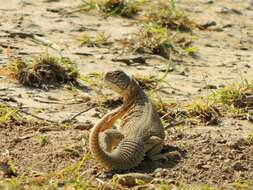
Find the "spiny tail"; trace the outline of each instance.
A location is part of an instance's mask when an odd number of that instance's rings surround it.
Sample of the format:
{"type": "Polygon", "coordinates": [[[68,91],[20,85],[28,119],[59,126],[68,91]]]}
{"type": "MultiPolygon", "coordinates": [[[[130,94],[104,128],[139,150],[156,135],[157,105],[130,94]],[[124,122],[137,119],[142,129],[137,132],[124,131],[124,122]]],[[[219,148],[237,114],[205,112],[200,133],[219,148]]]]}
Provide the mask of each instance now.
{"type": "Polygon", "coordinates": [[[92,131],[90,135],[89,142],[89,146],[91,151],[95,158],[99,160],[103,165],[111,169],[120,170],[124,170],[133,168],[140,164],[143,159],[145,155],[145,152],[143,143],[137,140],[129,139],[123,139],[121,142],[113,152],[105,152],[101,147],[99,143],[99,133],[102,128],[103,128],[103,124],[99,125],[99,123],[92,131]]]}

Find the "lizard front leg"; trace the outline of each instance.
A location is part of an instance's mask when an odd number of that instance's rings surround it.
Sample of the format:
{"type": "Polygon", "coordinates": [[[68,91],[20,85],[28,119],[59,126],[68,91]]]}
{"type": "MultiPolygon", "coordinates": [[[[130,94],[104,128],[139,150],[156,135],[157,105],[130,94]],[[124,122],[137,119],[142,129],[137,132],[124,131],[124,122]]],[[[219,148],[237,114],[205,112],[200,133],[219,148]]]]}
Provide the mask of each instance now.
{"type": "Polygon", "coordinates": [[[110,152],[115,148],[124,137],[124,135],[116,129],[109,129],[105,130],[105,131],[101,133],[100,137],[99,141],[100,139],[100,144],[104,149],[105,151],[110,152]]]}

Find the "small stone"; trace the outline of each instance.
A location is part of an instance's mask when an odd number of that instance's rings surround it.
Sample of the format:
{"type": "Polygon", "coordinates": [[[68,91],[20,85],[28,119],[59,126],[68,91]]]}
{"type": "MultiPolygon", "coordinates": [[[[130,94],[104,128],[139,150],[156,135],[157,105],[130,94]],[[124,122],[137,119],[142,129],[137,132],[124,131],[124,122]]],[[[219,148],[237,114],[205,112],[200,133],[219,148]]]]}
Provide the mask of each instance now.
{"type": "Polygon", "coordinates": [[[51,8],[47,8],[46,11],[56,13],[58,13],[62,11],[62,9],[51,8]]]}
{"type": "Polygon", "coordinates": [[[178,74],[184,76],[186,75],[185,71],[182,71],[178,74]]]}
{"type": "Polygon", "coordinates": [[[239,15],[243,15],[242,12],[236,9],[231,9],[232,12],[239,15]]]}
{"type": "Polygon", "coordinates": [[[204,87],[202,88],[204,89],[217,89],[217,86],[212,84],[208,84],[204,87]]]}
{"type": "Polygon", "coordinates": [[[154,176],[158,178],[160,177],[164,177],[166,175],[167,171],[166,169],[158,168],[154,171],[155,175],[154,176]]]}
{"type": "Polygon", "coordinates": [[[99,175],[98,177],[102,179],[106,179],[111,178],[113,177],[113,173],[109,172],[105,172],[100,174],[99,175]]]}
{"type": "Polygon", "coordinates": [[[235,141],[231,141],[227,142],[227,146],[234,149],[239,149],[241,145],[244,145],[245,144],[245,140],[243,139],[239,139],[235,141]]]}
{"type": "Polygon", "coordinates": [[[87,120],[88,121],[83,122],[79,122],[74,125],[75,130],[76,129],[83,130],[88,130],[92,128],[93,126],[92,122],[87,120]]]}
{"type": "Polygon", "coordinates": [[[211,166],[209,165],[203,165],[201,168],[208,170],[211,166]]]}
{"type": "Polygon", "coordinates": [[[117,174],[116,176],[118,179],[119,184],[125,185],[128,186],[133,186],[138,185],[138,182],[141,181],[144,183],[149,183],[152,179],[153,181],[153,177],[147,174],[137,173],[130,173],[126,174],[117,174]]]}
{"type": "Polygon", "coordinates": [[[220,10],[218,12],[226,14],[230,12],[230,9],[226,7],[224,7],[220,8],[220,10]]]}
{"type": "Polygon", "coordinates": [[[209,149],[205,149],[201,152],[205,154],[210,154],[211,152],[211,150],[209,149]]]}
{"type": "MultiPolygon", "coordinates": [[[[222,27],[224,28],[228,28],[233,27],[233,24],[226,24],[222,27]]],[[[233,36],[233,34],[230,35],[233,36]]]]}
{"type": "Polygon", "coordinates": [[[224,158],[224,156],[222,155],[218,155],[218,158],[221,160],[225,159],[224,158]]]}
{"type": "Polygon", "coordinates": [[[252,123],[253,123],[253,115],[251,114],[247,114],[247,120],[252,123]]]}
{"type": "Polygon", "coordinates": [[[214,0],[208,0],[207,3],[209,4],[213,4],[214,2],[214,0]]]}
{"type": "Polygon", "coordinates": [[[252,67],[248,64],[243,65],[248,68],[250,68],[252,67]]]}
{"type": "Polygon", "coordinates": [[[101,117],[100,113],[97,112],[93,114],[92,117],[101,118],[101,117]]]}
{"type": "Polygon", "coordinates": [[[157,189],[157,186],[153,184],[151,184],[145,189],[148,190],[153,190],[157,189]]]}
{"type": "Polygon", "coordinates": [[[205,29],[209,27],[217,25],[216,24],[216,22],[212,20],[208,20],[208,21],[202,24],[201,23],[201,27],[203,27],[205,29]]]}
{"type": "Polygon", "coordinates": [[[247,170],[242,164],[240,161],[237,161],[237,162],[233,164],[233,168],[237,171],[240,171],[247,170]]]}

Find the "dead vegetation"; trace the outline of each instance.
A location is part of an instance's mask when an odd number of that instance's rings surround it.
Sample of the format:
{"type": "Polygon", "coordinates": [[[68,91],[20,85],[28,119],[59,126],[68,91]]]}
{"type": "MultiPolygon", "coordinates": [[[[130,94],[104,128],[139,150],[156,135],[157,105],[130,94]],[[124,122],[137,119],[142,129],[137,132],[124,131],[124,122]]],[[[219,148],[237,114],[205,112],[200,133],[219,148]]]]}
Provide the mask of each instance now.
{"type": "Polygon", "coordinates": [[[212,92],[207,96],[196,98],[196,99],[180,105],[169,103],[161,99],[153,98],[153,101],[157,108],[160,115],[165,123],[178,121],[181,120],[190,121],[191,124],[197,125],[201,123],[208,125],[217,125],[221,123],[223,117],[238,117],[245,120],[247,116],[252,112],[253,108],[252,104],[253,88],[252,82],[243,81],[238,84],[233,84],[217,90],[212,92]],[[191,121],[194,117],[195,121],[191,121]]]}
{"type": "Polygon", "coordinates": [[[137,53],[146,53],[159,55],[166,58],[170,58],[171,51],[173,51],[174,46],[172,38],[172,36],[167,29],[160,26],[156,24],[151,23],[144,25],[144,26],[140,31],[138,38],[138,43],[136,49],[137,53]]]}
{"type": "MultiPolygon", "coordinates": [[[[175,0],[170,0],[168,1],[162,0],[152,3],[152,6],[149,6],[150,1],[142,0],[137,1],[119,0],[111,0],[99,1],[91,0],[89,1],[83,1],[81,7],[85,10],[91,10],[96,9],[108,15],[119,15],[127,17],[131,17],[137,13],[141,16],[135,18],[142,23],[138,35],[134,34],[131,39],[124,42],[128,49],[141,53],[146,53],[159,55],[168,59],[169,59],[171,55],[176,53],[183,54],[187,53],[192,55],[198,51],[197,47],[192,46],[193,38],[190,34],[183,34],[196,28],[196,24],[185,15],[183,11],[177,8],[175,0]]],[[[78,38],[82,45],[93,46],[100,46],[108,43],[108,39],[105,34],[92,38],[86,34],[78,38]]]]}
{"type": "Polygon", "coordinates": [[[19,111],[15,109],[8,106],[4,104],[0,103],[0,128],[3,127],[7,127],[7,126],[19,123],[22,119],[22,116],[17,112],[19,111]]]}
{"type": "Polygon", "coordinates": [[[133,45],[135,47],[135,51],[139,53],[146,53],[159,55],[165,58],[169,59],[173,56],[178,55],[186,55],[186,53],[192,55],[198,51],[197,47],[192,46],[193,40],[194,38],[187,34],[176,33],[171,31],[164,27],[156,23],[149,23],[144,25],[137,35],[133,39],[138,42],[137,44],[133,45]]]}
{"type": "Polygon", "coordinates": [[[147,8],[147,9],[144,14],[144,19],[148,21],[148,22],[152,22],[157,24],[168,29],[177,30],[184,32],[188,32],[192,30],[196,25],[193,21],[186,16],[184,12],[176,7],[176,1],[174,0],[170,0],[168,1],[164,0],[160,0],[153,4],[153,6],[147,8]]]}
{"type": "Polygon", "coordinates": [[[41,88],[45,88],[58,86],[64,84],[76,84],[78,76],[79,75],[77,70],[75,64],[71,62],[68,58],[61,58],[49,56],[48,54],[42,54],[38,56],[29,60],[19,59],[15,59],[9,62],[2,70],[8,73],[13,77],[18,80],[20,84],[31,87],[41,88]]]}
{"type": "Polygon", "coordinates": [[[237,110],[240,112],[247,112],[253,109],[253,83],[249,81],[245,80],[241,82],[241,83],[228,86],[213,93],[210,98],[211,99],[217,103],[225,105],[229,110],[237,110]]]}
{"type": "Polygon", "coordinates": [[[200,120],[200,122],[205,124],[206,125],[218,125],[221,121],[222,114],[220,112],[219,108],[214,105],[208,103],[198,102],[194,102],[194,103],[189,105],[186,107],[187,113],[187,117],[191,118],[195,118],[199,120],[200,120]]]}
{"type": "Polygon", "coordinates": [[[84,45],[88,47],[98,47],[105,46],[111,44],[111,42],[109,40],[110,36],[105,32],[101,32],[99,33],[94,37],[93,38],[86,34],[85,33],[79,37],[78,38],[77,40],[79,41],[81,45],[84,45]]]}
{"type": "Polygon", "coordinates": [[[121,15],[119,16],[130,18],[137,14],[140,9],[140,7],[143,3],[143,1],[137,0],[101,0],[91,0],[85,1],[83,0],[82,4],[80,6],[80,10],[88,11],[96,9],[97,10],[100,12],[101,12],[108,16],[112,16],[121,15]]]}

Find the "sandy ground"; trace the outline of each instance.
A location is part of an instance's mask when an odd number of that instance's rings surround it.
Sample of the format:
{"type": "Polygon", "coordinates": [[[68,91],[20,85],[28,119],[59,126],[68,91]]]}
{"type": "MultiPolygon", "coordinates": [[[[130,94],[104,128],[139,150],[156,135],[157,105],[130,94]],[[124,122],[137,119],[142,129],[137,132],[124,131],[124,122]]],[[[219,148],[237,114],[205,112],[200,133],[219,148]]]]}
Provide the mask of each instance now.
{"type": "MultiPolygon", "coordinates": [[[[33,41],[29,37],[24,38],[13,35],[14,32],[22,32],[36,34],[57,44],[62,50],[62,54],[77,63],[79,72],[84,75],[91,73],[102,73],[117,68],[122,69],[130,74],[138,74],[149,77],[151,75],[163,76],[163,71],[166,66],[160,59],[149,59],[146,64],[127,65],[121,62],[112,61],[113,58],[131,55],[116,42],[126,39],[140,27],[134,20],[117,17],[111,17],[105,18],[96,14],[75,12],[71,14],[66,14],[76,9],[80,2],[71,0],[52,1],[40,0],[36,1],[20,0],[9,0],[0,3],[0,66],[6,64],[11,57],[22,57],[39,54],[47,49],[51,54],[57,54],[57,52],[33,41]],[[101,47],[81,47],[76,38],[84,33],[94,36],[103,31],[110,35],[112,45],[101,47]]],[[[219,87],[246,79],[253,80],[253,2],[246,0],[219,0],[215,1],[199,0],[180,0],[177,5],[184,10],[188,16],[199,24],[204,24],[212,20],[217,24],[205,30],[193,29],[193,35],[197,37],[193,45],[199,49],[196,57],[187,56],[175,58],[173,69],[166,77],[166,81],[170,84],[166,88],[168,100],[179,103],[189,101],[194,97],[211,93],[203,88],[208,84],[219,87]]],[[[176,150],[180,153],[168,163],[159,162],[154,164],[148,161],[141,166],[139,170],[150,172],[155,176],[161,176],[167,179],[180,180],[193,183],[227,184],[239,178],[253,180],[253,148],[253,144],[243,140],[253,129],[252,125],[247,121],[228,118],[223,118],[221,126],[207,127],[200,126],[183,130],[171,129],[167,130],[167,142],[169,150],[176,150]],[[155,167],[150,167],[151,163],[155,167]]],[[[76,162],[87,148],[88,129],[105,113],[95,107],[76,118],[76,125],[69,127],[57,127],[53,125],[49,125],[38,127],[29,125],[10,128],[1,128],[0,133],[0,144],[2,153],[7,149],[14,158],[15,164],[20,172],[30,168],[39,172],[52,171],[76,162]],[[41,145],[41,139],[47,137],[48,143],[41,145]]],[[[0,97],[9,97],[24,105],[26,111],[54,121],[62,121],[89,107],[96,95],[90,88],[75,92],[64,89],[43,90],[26,88],[0,74],[0,97]]],[[[92,161],[87,164],[85,168],[91,167],[92,161]]],[[[103,89],[104,93],[109,95],[111,93],[103,89]]],[[[10,101],[10,104],[17,104],[10,101]]]]}

